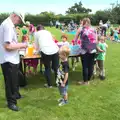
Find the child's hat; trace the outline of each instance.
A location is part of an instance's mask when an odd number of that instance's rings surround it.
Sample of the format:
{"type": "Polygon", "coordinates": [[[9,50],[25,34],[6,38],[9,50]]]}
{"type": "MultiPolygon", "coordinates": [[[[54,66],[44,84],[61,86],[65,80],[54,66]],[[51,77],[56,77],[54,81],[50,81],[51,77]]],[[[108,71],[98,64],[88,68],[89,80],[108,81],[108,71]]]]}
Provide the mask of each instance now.
{"type": "Polygon", "coordinates": [[[25,24],[28,26],[30,25],[30,22],[28,21],[27,20],[25,24]]]}

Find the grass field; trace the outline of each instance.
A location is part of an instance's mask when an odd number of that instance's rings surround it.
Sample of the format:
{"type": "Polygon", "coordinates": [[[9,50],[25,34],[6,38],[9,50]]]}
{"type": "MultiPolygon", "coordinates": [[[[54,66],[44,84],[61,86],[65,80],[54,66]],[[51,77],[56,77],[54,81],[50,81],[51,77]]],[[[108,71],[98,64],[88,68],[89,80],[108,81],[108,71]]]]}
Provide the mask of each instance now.
{"type": "MultiPolygon", "coordinates": [[[[20,90],[21,94],[25,96],[26,97],[18,101],[18,104],[21,109],[21,111],[17,112],[12,112],[11,110],[7,109],[6,104],[4,93],[4,83],[2,74],[0,74],[0,120],[120,120],[120,66],[120,58],[119,54],[120,50],[120,44],[108,41],[109,48],[107,51],[106,62],[105,60],[106,77],[107,77],[105,81],[101,81],[98,79],[92,80],[89,86],[80,86],[76,85],[77,80],[82,80],[81,71],[81,62],[79,65],[76,70],[77,71],[72,72],[72,70],[70,70],[69,85],[69,104],[66,104],[68,105],[62,107],[58,107],[57,99],[60,97],[58,91],[56,87],[54,87],[51,89],[44,88],[43,85],[45,82],[44,76],[39,74],[36,76],[32,76],[28,78],[28,86],[25,88],[21,88],[20,90]]],[[[56,36],[56,38],[60,40],[61,35],[60,31],[55,29],[56,28],[46,28],[49,30],[56,36]]],[[[69,34],[69,39],[72,40],[73,36],[69,34]]]]}

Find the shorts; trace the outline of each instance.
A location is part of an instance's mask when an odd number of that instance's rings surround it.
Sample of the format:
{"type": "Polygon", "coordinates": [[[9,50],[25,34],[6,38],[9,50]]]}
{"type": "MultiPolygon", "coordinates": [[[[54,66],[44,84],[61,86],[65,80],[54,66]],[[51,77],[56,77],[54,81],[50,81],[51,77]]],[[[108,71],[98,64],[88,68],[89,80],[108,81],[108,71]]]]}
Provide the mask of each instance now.
{"type": "Polygon", "coordinates": [[[65,87],[58,86],[58,87],[60,94],[60,95],[65,96],[67,94],[68,86],[67,84],[65,87]]]}

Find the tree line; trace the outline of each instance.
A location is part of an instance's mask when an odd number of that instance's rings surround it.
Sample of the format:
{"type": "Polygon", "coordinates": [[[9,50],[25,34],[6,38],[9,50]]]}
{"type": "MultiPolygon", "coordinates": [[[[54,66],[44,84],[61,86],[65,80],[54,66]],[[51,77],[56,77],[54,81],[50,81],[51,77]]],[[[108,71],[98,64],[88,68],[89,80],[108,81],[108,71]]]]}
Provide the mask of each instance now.
{"type": "MultiPolygon", "coordinates": [[[[54,24],[56,20],[60,20],[58,21],[63,22],[67,24],[68,23],[72,20],[74,20],[78,25],[79,23],[79,21],[85,17],[89,17],[90,18],[93,25],[98,25],[100,20],[103,20],[104,23],[109,20],[112,24],[120,24],[120,4],[118,4],[111,8],[103,10],[100,10],[93,14],[91,14],[92,10],[88,8],[83,7],[83,5],[81,1],[78,3],[76,3],[67,10],[65,15],[59,14],[56,15],[54,12],[50,12],[44,11],[46,12],[42,12],[39,14],[33,15],[28,13],[27,15],[26,13],[26,21],[29,21],[35,25],[42,24],[45,26],[48,26],[51,20],[54,24]]],[[[1,13],[0,16],[0,23],[6,18],[10,15],[7,13],[1,13]]]]}

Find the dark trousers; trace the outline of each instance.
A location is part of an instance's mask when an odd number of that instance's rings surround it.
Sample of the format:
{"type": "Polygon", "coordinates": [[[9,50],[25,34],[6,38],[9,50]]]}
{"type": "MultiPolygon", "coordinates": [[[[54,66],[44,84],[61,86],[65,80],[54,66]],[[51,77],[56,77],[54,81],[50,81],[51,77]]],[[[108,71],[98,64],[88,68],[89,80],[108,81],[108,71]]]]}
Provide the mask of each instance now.
{"type": "Polygon", "coordinates": [[[5,84],[5,88],[6,96],[8,104],[9,105],[13,104],[17,104],[17,102],[16,98],[19,97],[20,97],[19,89],[18,78],[19,65],[18,64],[14,64],[7,62],[3,64],[1,64],[1,66],[4,78],[5,84]]]}
{"type": "Polygon", "coordinates": [[[102,29],[102,35],[106,36],[106,32],[107,28],[103,26],[102,29]]]}
{"type": "Polygon", "coordinates": [[[59,57],[58,53],[51,55],[47,55],[42,52],[41,54],[42,56],[43,63],[45,67],[45,78],[46,76],[48,86],[51,86],[52,85],[51,78],[51,61],[52,63],[52,69],[54,70],[55,76],[55,80],[57,77],[57,71],[59,64],[59,57]]]}
{"type": "Polygon", "coordinates": [[[93,74],[94,64],[94,62],[95,54],[85,53],[87,54],[81,55],[82,68],[83,74],[83,78],[84,82],[86,82],[90,80],[93,74]]]}
{"type": "Polygon", "coordinates": [[[97,60],[97,62],[99,69],[99,74],[100,76],[104,76],[105,77],[104,62],[103,60],[97,60]]]}
{"type": "Polygon", "coordinates": [[[56,25],[56,29],[57,28],[60,26],[56,25]]]}

